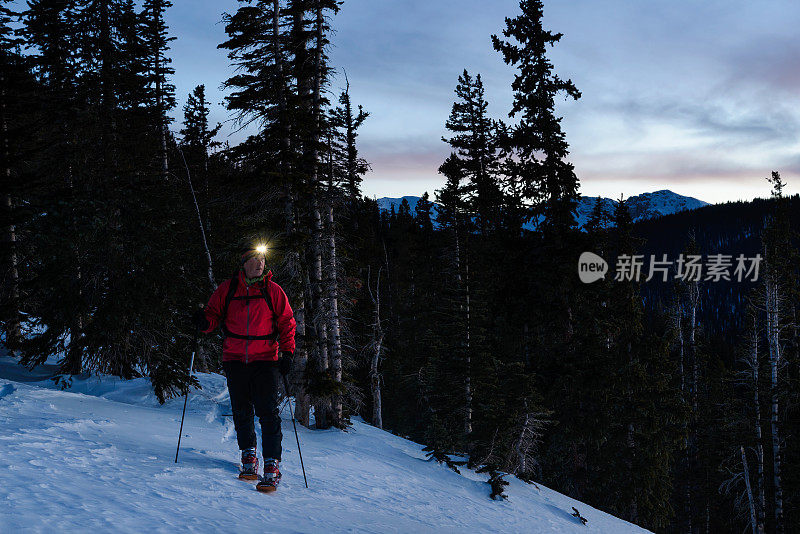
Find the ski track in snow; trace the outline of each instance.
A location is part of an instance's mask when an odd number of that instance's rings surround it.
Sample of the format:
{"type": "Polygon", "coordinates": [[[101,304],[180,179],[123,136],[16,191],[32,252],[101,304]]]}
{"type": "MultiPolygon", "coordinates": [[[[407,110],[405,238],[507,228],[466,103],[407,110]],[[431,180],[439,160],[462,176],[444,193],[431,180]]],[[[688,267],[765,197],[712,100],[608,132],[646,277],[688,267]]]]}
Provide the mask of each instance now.
{"type": "Polygon", "coordinates": [[[178,464],[174,462],[183,398],[172,399],[160,407],[146,378],[126,381],[110,377],[74,377],[71,390],[62,391],[41,376],[27,379],[11,357],[0,358],[0,532],[272,532],[281,533],[310,532],[441,533],[460,532],[561,533],[634,533],[647,531],[539,485],[539,489],[510,477],[509,501],[491,501],[486,477],[463,468],[461,476],[444,466],[426,460],[422,446],[373,427],[354,417],[354,426],[346,432],[337,430],[313,431],[297,425],[310,488],[305,488],[288,408],[283,406],[283,477],[277,494],[257,493],[253,484],[237,480],[239,453],[235,438],[224,377],[212,374],[198,374],[203,390],[190,393],[178,464]],[[585,527],[571,515],[573,505],[589,520],[585,527]]]}

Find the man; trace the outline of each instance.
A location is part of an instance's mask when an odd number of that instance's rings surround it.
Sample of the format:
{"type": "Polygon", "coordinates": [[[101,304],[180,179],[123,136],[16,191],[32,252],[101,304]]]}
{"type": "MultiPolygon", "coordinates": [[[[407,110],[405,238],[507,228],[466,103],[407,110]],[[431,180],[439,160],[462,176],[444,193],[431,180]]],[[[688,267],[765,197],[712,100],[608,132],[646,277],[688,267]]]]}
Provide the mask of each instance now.
{"type": "Polygon", "coordinates": [[[264,461],[264,475],[256,486],[259,491],[274,491],[280,479],[279,463],[281,459],[281,423],[278,406],[280,374],[285,376],[291,371],[295,340],[295,322],[292,309],[282,288],[272,280],[272,271],[264,273],[266,247],[246,248],[241,257],[241,268],[234,278],[224,281],[213,294],[204,310],[200,310],[194,315],[195,325],[206,334],[220,325],[225,335],[223,347],[223,368],[226,376],[242,465],[239,478],[245,480],[259,480],[254,415],[258,415],[262,431],[262,449],[264,461]]]}

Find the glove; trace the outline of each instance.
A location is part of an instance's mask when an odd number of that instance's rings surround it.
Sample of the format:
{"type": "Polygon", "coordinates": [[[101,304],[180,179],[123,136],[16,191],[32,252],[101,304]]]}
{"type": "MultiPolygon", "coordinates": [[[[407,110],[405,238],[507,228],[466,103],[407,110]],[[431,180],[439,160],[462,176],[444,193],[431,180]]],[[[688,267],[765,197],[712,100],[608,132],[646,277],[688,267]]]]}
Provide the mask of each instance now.
{"type": "Polygon", "coordinates": [[[288,351],[283,351],[280,353],[280,357],[278,361],[280,373],[284,376],[286,376],[291,372],[293,365],[293,353],[288,351]]]}
{"type": "Polygon", "coordinates": [[[192,323],[198,330],[203,331],[207,330],[210,325],[209,321],[206,317],[204,310],[197,310],[191,314],[192,319],[192,323]]]}

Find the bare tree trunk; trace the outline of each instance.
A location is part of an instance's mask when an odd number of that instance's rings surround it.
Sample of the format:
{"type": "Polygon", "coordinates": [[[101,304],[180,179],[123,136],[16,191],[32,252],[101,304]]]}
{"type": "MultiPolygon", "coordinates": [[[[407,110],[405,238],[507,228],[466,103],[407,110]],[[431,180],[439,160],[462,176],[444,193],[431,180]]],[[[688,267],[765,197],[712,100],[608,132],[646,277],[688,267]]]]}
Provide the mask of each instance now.
{"type": "MultiPolygon", "coordinates": [[[[338,268],[336,244],[336,231],[333,204],[336,198],[335,171],[333,149],[332,128],[328,128],[327,137],[328,182],[325,203],[325,221],[327,234],[325,246],[324,281],[325,291],[326,327],[328,334],[328,348],[333,378],[338,384],[342,382],[342,353],[340,319],[338,305],[338,268]]],[[[337,394],[332,400],[332,424],[341,427],[343,423],[343,402],[341,394],[337,394]]]]}
{"type": "Polygon", "coordinates": [[[754,312],[753,317],[753,328],[751,337],[749,358],[747,363],[750,368],[753,391],[755,441],[757,465],[757,503],[756,524],[758,532],[763,533],[764,529],[765,509],[766,509],[764,489],[764,459],[762,435],[760,407],[759,370],[760,363],[759,358],[759,333],[757,321],[757,316],[754,312]]]}
{"type": "Polygon", "coordinates": [[[696,415],[698,408],[699,364],[697,355],[696,334],[696,323],[697,311],[699,300],[699,289],[696,283],[689,284],[690,298],[690,312],[689,317],[690,321],[689,338],[689,343],[692,362],[692,376],[691,399],[694,412],[696,415]]]}
{"type": "MultiPolygon", "coordinates": [[[[312,274],[313,294],[313,320],[317,343],[317,362],[318,370],[322,373],[326,373],[330,367],[328,344],[327,317],[323,286],[324,281],[323,264],[323,227],[319,199],[320,182],[319,171],[319,153],[317,147],[319,140],[319,99],[320,83],[319,76],[315,76],[314,83],[314,114],[316,126],[314,132],[312,162],[312,215],[313,219],[312,242],[313,266],[312,274]]],[[[315,422],[317,428],[326,428],[330,426],[331,405],[330,398],[316,400],[315,409],[315,422]]],[[[317,62],[321,58],[317,55],[317,62]]]]}
{"type": "MultiPolygon", "coordinates": [[[[313,277],[312,281],[313,287],[314,326],[317,339],[317,362],[318,370],[323,373],[328,372],[330,365],[328,347],[328,337],[325,306],[322,287],[323,281],[322,240],[322,224],[320,211],[315,194],[312,203],[312,212],[314,221],[313,238],[313,277]]],[[[331,422],[329,417],[331,409],[330,399],[319,399],[315,406],[315,416],[317,428],[328,428],[331,422]]]]}
{"type": "MultiPolygon", "coordinates": [[[[683,481],[684,487],[684,513],[686,521],[686,532],[692,532],[691,485],[689,479],[691,471],[691,461],[689,452],[688,431],[685,420],[683,424],[684,436],[684,459],[685,477],[683,481]]],[[[676,336],[678,341],[679,361],[680,383],[681,397],[684,402],[688,402],[686,395],[685,349],[683,334],[683,307],[679,301],[675,309],[674,316],[676,336]]]]}
{"type": "MultiPolygon", "coordinates": [[[[323,267],[322,263],[323,249],[322,241],[323,237],[322,221],[319,203],[320,179],[319,173],[320,157],[318,148],[321,132],[321,93],[323,77],[322,53],[323,49],[323,16],[321,2],[317,1],[315,9],[315,20],[316,42],[313,59],[314,67],[312,98],[312,117],[313,123],[311,155],[312,206],[313,228],[312,236],[313,246],[313,268],[314,314],[313,318],[317,340],[318,362],[318,370],[325,374],[329,369],[328,337],[325,308],[323,298],[323,267]]],[[[326,428],[330,426],[331,400],[321,399],[315,406],[316,424],[318,428],[326,428]]]]}
{"type": "MultiPolygon", "coordinates": [[[[297,281],[294,298],[295,304],[293,308],[296,325],[296,346],[294,356],[294,370],[291,382],[295,399],[295,416],[298,422],[307,427],[310,426],[310,409],[311,405],[304,377],[306,368],[309,360],[307,340],[306,299],[308,293],[306,289],[307,269],[298,250],[293,246],[286,258],[289,273],[292,279],[297,281]]],[[[298,219],[293,189],[287,184],[285,210],[287,233],[291,237],[297,236],[298,219]]]]}
{"type": "Polygon", "coordinates": [[[744,472],[744,476],[750,511],[750,521],[752,528],[753,534],[758,534],[754,499],[750,481],[749,473],[745,451],[743,446],[740,446],[742,460],[744,472]]]}
{"type": "Polygon", "coordinates": [[[301,288],[299,297],[300,301],[299,309],[300,313],[295,312],[297,324],[297,333],[302,335],[300,339],[302,344],[298,356],[296,368],[297,373],[296,380],[298,387],[295,392],[297,409],[302,415],[298,418],[305,426],[310,427],[311,398],[307,391],[307,382],[305,378],[305,370],[317,360],[316,349],[316,344],[309,342],[310,336],[309,331],[314,332],[313,326],[309,327],[309,309],[313,310],[312,303],[312,287],[310,279],[310,269],[305,255],[298,254],[299,275],[300,281],[299,287],[301,288]],[[302,320],[302,330],[299,328],[302,320]]]}
{"type": "Polygon", "coordinates": [[[305,389],[306,384],[303,377],[308,361],[308,356],[304,346],[306,344],[302,341],[305,337],[305,318],[304,297],[302,293],[298,296],[297,303],[298,303],[294,310],[296,322],[296,334],[300,342],[294,356],[294,370],[292,383],[295,400],[295,416],[298,422],[307,427],[310,427],[310,399],[305,389]]]}
{"type": "MultiPolygon", "coordinates": [[[[306,298],[309,293],[306,289],[307,267],[298,249],[297,240],[299,221],[295,191],[289,178],[292,167],[292,151],[285,80],[286,73],[281,45],[280,0],[272,0],[272,41],[274,61],[278,71],[278,78],[280,82],[278,103],[279,113],[278,117],[281,133],[281,145],[280,165],[281,177],[285,185],[285,210],[286,232],[292,245],[286,257],[287,267],[290,277],[296,281],[293,310],[296,323],[296,346],[294,354],[294,370],[290,381],[295,399],[295,419],[306,427],[310,426],[310,409],[311,405],[304,377],[309,358],[308,352],[306,318],[306,298]]],[[[293,23],[302,25],[302,19],[293,23]]]]}
{"type": "Polygon", "coordinates": [[[781,480],[781,450],[778,425],[779,421],[778,373],[781,357],[781,349],[779,336],[780,328],[779,322],[780,318],[780,299],[778,291],[778,284],[774,274],[770,272],[766,279],[765,287],[767,326],[767,337],[769,349],[769,356],[771,387],[771,433],[773,453],[774,518],[775,522],[775,529],[778,534],[783,533],[783,494],[781,480]]]}
{"type": "Polygon", "coordinates": [[[376,289],[374,295],[371,288],[370,274],[368,269],[367,287],[374,307],[372,339],[370,344],[371,350],[370,370],[369,374],[371,391],[373,403],[373,414],[372,421],[374,426],[383,429],[382,416],[381,377],[379,370],[379,364],[382,356],[384,336],[380,315],[380,279],[382,268],[379,268],[376,284],[376,289]]]}
{"type": "Polygon", "coordinates": [[[208,278],[214,290],[216,290],[218,286],[215,280],[213,269],[213,263],[206,237],[206,233],[202,218],[200,209],[192,182],[189,168],[183,152],[180,148],[178,148],[185,166],[187,177],[197,216],[202,240],[208,265],[208,271],[207,269],[208,278]]]}
{"type": "MultiPolygon", "coordinates": [[[[690,400],[692,408],[690,422],[690,429],[687,442],[688,476],[695,476],[695,467],[698,463],[698,451],[697,422],[699,407],[698,403],[699,387],[699,359],[697,353],[696,333],[697,329],[697,311],[699,304],[699,288],[697,282],[693,282],[688,285],[689,297],[689,341],[688,345],[691,370],[691,378],[689,386],[690,400]]],[[[689,532],[699,531],[701,524],[691,524],[689,532]]],[[[690,498],[694,488],[694,480],[688,480],[690,498]]],[[[696,509],[702,510],[699,503],[695,503],[690,500],[690,506],[696,505],[696,509]]],[[[693,517],[689,520],[693,523],[693,517]]],[[[700,523],[701,519],[697,518],[700,523]]]]}
{"type": "Polygon", "coordinates": [[[307,427],[310,425],[310,400],[306,390],[306,384],[303,376],[307,365],[308,359],[304,341],[306,332],[305,310],[304,303],[304,296],[302,290],[296,299],[296,306],[294,309],[294,315],[296,322],[296,334],[298,341],[294,355],[294,370],[291,382],[295,399],[295,417],[301,424],[307,427]]]}
{"type": "MultiPolygon", "coordinates": [[[[329,316],[329,327],[331,338],[331,361],[334,379],[341,384],[342,378],[342,354],[340,320],[338,304],[337,259],[335,226],[332,199],[329,199],[327,210],[328,240],[328,269],[327,296],[329,316]]],[[[333,412],[336,424],[341,426],[343,418],[343,408],[341,396],[337,396],[334,403],[333,412]]]]}
{"type": "Polygon", "coordinates": [[[307,427],[310,425],[310,398],[306,391],[306,382],[304,378],[305,371],[308,364],[308,354],[306,348],[306,325],[305,302],[305,295],[302,289],[302,275],[299,271],[295,276],[301,280],[296,298],[296,305],[294,309],[294,315],[296,322],[296,337],[298,341],[294,355],[293,391],[295,399],[295,417],[302,424],[307,427]]]}

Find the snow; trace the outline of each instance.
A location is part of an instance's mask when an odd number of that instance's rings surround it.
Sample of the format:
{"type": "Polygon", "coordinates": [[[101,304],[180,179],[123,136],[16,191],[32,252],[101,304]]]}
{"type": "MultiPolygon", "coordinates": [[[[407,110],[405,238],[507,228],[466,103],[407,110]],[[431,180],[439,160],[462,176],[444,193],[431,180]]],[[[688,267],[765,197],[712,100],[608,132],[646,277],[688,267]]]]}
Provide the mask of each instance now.
{"type": "Polygon", "coordinates": [[[56,368],[51,362],[31,372],[20,367],[12,356],[1,356],[0,369],[0,532],[243,532],[399,532],[630,533],[647,531],[541,486],[536,487],[511,478],[507,501],[491,501],[485,477],[464,469],[460,475],[439,464],[426,461],[420,445],[385,432],[356,419],[351,429],[317,431],[297,426],[310,487],[305,489],[287,404],[283,408],[283,476],[278,493],[264,494],[237,478],[239,453],[236,443],[224,377],[214,374],[198,374],[203,389],[190,393],[178,464],[174,461],[183,397],[159,405],[146,378],[127,381],[105,376],[75,376],[70,390],[62,391],[48,378],[56,368]],[[589,522],[585,527],[571,515],[574,505],[589,522]]]}
{"type": "Polygon", "coordinates": [[[653,218],[678,212],[695,209],[709,204],[696,198],[679,195],[669,190],[661,190],[651,193],[647,193],[627,198],[627,202],[634,221],[653,218]]]}

